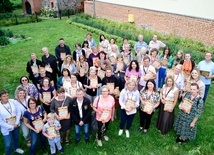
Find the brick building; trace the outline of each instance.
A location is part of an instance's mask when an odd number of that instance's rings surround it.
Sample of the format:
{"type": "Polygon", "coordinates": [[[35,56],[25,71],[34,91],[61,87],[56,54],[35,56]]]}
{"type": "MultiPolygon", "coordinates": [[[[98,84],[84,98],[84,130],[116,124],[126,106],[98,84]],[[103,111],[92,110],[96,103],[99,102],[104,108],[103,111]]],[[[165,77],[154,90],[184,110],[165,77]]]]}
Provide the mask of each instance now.
{"type": "Polygon", "coordinates": [[[116,21],[124,22],[128,22],[128,15],[132,14],[134,17],[136,27],[141,27],[145,29],[156,30],[162,33],[168,34],[172,34],[186,38],[200,41],[207,45],[211,45],[214,46],[214,12],[212,8],[214,1],[208,0],[209,2],[204,3],[197,1],[189,0],[189,2],[182,0],[153,0],[155,1],[145,0],[144,1],[138,0],[133,1],[127,0],[116,0],[118,1],[110,0],[95,0],[95,10],[93,7],[93,1],[85,1],[84,8],[84,13],[92,15],[96,14],[97,17],[105,18],[116,21]]]}

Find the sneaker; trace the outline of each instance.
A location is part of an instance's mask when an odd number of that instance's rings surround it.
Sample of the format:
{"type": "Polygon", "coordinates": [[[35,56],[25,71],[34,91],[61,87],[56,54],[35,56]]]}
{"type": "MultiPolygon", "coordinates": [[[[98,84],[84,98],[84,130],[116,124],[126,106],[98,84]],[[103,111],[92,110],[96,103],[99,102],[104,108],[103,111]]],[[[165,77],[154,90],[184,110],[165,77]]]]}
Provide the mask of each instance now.
{"type": "Polygon", "coordinates": [[[130,136],[129,130],[127,130],[125,131],[126,135],[126,138],[129,138],[130,136]]]}
{"type": "Polygon", "coordinates": [[[102,144],[102,141],[101,140],[97,140],[98,147],[99,145],[101,148],[102,144]]]}
{"type": "Polygon", "coordinates": [[[64,149],[62,147],[62,149],[58,151],[62,154],[64,154],[64,149]]]}
{"type": "Polygon", "coordinates": [[[24,151],[22,149],[18,148],[14,151],[19,154],[24,154],[24,151]]]}
{"type": "Polygon", "coordinates": [[[121,128],[118,133],[119,137],[120,136],[123,134],[123,130],[121,128]]]}
{"type": "Polygon", "coordinates": [[[30,147],[31,145],[31,141],[29,139],[27,142],[27,146],[30,147]]]}
{"type": "Polygon", "coordinates": [[[105,135],[104,137],[105,141],[109,141],[109,137],[105,135]]]}
{"type": "Polygon", "coordinates": [[[142,132],[143,131],[143,127],[139,127],[137,131],[140,132],[142,132]]]}

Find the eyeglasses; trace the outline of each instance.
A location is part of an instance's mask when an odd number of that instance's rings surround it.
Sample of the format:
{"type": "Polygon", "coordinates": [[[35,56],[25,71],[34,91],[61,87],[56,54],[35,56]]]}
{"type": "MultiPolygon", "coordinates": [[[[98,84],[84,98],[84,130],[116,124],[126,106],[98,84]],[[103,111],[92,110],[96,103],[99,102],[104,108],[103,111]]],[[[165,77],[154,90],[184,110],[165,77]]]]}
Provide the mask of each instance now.
{"type": "Polygon", "coordinates": [[[22,79],[22,81],[29,81],[26,79],[22,79]]]}
{"type": "Polygon", "coordinates": [[[29,102],[29,104],[37,104],[34,102],[29,102]]]}

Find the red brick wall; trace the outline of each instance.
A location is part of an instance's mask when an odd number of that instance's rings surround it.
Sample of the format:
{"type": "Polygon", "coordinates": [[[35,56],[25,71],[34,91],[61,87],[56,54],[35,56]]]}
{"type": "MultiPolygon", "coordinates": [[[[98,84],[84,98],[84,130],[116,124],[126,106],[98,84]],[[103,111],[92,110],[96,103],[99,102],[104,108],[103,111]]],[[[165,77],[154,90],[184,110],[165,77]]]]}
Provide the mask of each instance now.
{"type": "MultiPolygon", "coordinates": [[[[101,2],[96,2],[95,4],[96,12],[96,16],[98,17],[105,18],[116,21],[124,22],[128,22],[128,14],[133,14],[135,18],[135,24],[137,27],[141,27],[143,25],[146,29],[155,30],[159,31],[160,32],[168,34],[172,34],[186,38],[189,38],[200,41],[207,45],[213,45],[214,47],[214,21],[197,18],[179,15],[161,12],[148,10],[139,8],[130,7],[107,3],[101,2]]],[[[93,2],[91,1],[85,1],[84,8],[84,12],[87,14],[93,15],[93,2]]]]}

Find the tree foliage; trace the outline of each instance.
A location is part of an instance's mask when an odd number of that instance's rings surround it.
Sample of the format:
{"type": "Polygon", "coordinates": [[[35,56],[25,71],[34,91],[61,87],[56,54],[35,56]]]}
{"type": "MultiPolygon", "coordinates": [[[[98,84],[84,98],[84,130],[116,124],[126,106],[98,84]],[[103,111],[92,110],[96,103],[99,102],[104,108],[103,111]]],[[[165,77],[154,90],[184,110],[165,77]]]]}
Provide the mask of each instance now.
{"type": "Polygon", "coordinates": [[[10,0],[0,0],[0,13],[5,13],[14,11],[13,10],[13,4],[14,3],[10,2],[10,0]]]}

